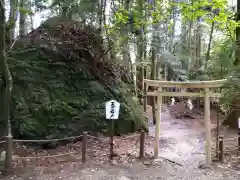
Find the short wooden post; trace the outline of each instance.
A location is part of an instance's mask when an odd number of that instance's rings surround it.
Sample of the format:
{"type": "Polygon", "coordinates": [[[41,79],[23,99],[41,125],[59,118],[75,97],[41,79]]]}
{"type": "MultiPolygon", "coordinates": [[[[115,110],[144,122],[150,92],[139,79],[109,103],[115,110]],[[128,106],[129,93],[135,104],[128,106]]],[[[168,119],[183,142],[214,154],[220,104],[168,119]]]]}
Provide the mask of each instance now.
{"type": "Polygon", "coordinates": [[[131,121],[131,129],[133,133],[135,130],[135,122],[133,121],[131,121]]]}
{"type": "Polygon", "coordinates": [[[156,124],[155,139],[154,153],[154,157],[157,158],[158,158],[159,150],[159,145],[160,131],[160,127],[161,115],[162,99],[162,87],[160,87],[158,88],[157,101],[157,106],[156,110],[157,108],[156,120],[156,124]]]}
{"type": "Polygon", "coordinates": [[[87,132],[85,132],[83,133],[82,144],[82,162],[85,163],[86,161],[86,156],[87,142],[87,132]]]}
{"type": "Polygon", "coordinates": [[[5,169],[7,173],[10,173],[12,170],[12,166],[13,168],[12,164],[13,148],[13,138],[11,134],[7,136],[6,137],[6,154],[5,165],[5,169]]]}
{"type": "Polygon", "coordinates": [[[223,138],[221,135],[219,138],[219,161],[223,162],[223,138]]]}
{"type": "Polygon", "coordinates": [[[217,127],[216,138],[216,157],[219,157],[219,126],[220,112],[220,108],[219,106],[219,110],[217,114],[217,125],[216,129],[217,127]]]}
{"type": "Polygon", "coordinates": [[[147,106],[147,95],[148,87],[147,83],[144,83],[144,112],[146,112],[147,106]]]}
{"type": "Polygon", "coordinates": [[[205,133],[205,140],[206,144],[205,148],[206,152],[206,163],[207,165],[211,165],[212,163],[211,142],[212,141],[211,138],[211,127],[210,110],[210,105],[209,92],[209,88],[205,88],[204,105],[204,117],[205,133]]]}
{"type": "Polygon", "coordinates": [[[144,130],[141,130],[140,139],[140,149],[139,158],[143,158],[144,156],[144,146],[145,134],[144,130]]]}
{"type": "Polygon", "coordinates": [[[240,156],[240,128],[238,131],[238,156],[240,156]]]}

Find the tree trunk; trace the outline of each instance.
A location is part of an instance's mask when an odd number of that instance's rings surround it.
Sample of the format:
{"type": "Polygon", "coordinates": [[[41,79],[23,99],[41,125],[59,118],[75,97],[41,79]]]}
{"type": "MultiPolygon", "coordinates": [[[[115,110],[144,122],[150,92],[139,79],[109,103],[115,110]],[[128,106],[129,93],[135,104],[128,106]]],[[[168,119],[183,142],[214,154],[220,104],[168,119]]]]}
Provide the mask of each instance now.
{"type": "MultiPolygon", "coordinates": [[[[122,33],[124,37],[125,41],[124,39],[123,45],[124,44],[122,53],[123,57],[123,64],[126,69],[130,71],[131,67],[131,60],[129,50],[129,30],[130,25],[129,24],[125,27],[123,27],[123,31],[122,33]]],[[[131,1],[129,0],[125,0],[127,1],[123,3],[124,7],[127,11],[130,11],[131,5],[131,1]]]]}
{"type": "MultiPolygon", "coordinates": [[[[234,65],[237,66],[240,64],[240,28],[238,25],[236,28],[236,44],[237,48],[235,48],[235,58],[234,65]]],[[[240,0],[237,0],[237,8],[236,21],[240,21],[240,0]]]]}
{"type": "Polygon", "coordinates": [[[215,24],[213,20],[211,27],[210,35],[209,40],[208,46],[207,50],[206,57],[204,65],[204,69],[207,70],[208,59],[209,60],[210,59],[210,55],[211,45],[213,37],[214,25],[215,24]]]}
{"type": "Polygon", "coordinates": [[[4,0],[0,0],[0,69],[1,81],[3,82],[1,87],[3,90],[3,95],[2,93],[3,99],[3,114],[0,115],[3,118],[6,130],[5,129],[6,138],[7,136],[6,156],[5,163],[7,171],[11,171],[12,165],[12,142],[11,123],[9,114],[10,110],[11,93],[12,89],[12,77],[7,64],[5,52],[5,2],[4,0]]]}
{"type": "MultiPolygon", "coordinates": [[[[138,56],[141,63],[142,62],[144,61],[144,53],[146,48],[145,47],[145,27],[144,23],[141,27],[139,39],[139,52],[138,56]]],[[[139,78],[139,88],[141,96],[139,98],[141,103],[143,99],[143,97],[142,96],[144,88],[144,64],[141,64],[140,69],[139,76],[138,80],[139,78]]],[[[144,2],[145,1],[141,0],[141,8],[140,10],[142,14],[142,17],[146,17],[144,15],[145,11],[144,6],[144,2]]]]}
{"type": "MultiPolygon", "coordinates": [[[[107,28],[105,28],[104,27],[106,35],[108,44],[108,48],[110,49],[109,54],[110,54],[109,59],[110,57],[111,61],[115,61],[116,59],[116,54],[113,40],[109,37],[111,36],[107,28]]],[[[107,23],[105,14],[104,14],[103,18],[103,22],[105,27],[107,26],[107,23]]],[[[104,5],[105,5],[104,9],[106,9],[106,6],[107,0],[104,0],[104,5]]],[[[112,1],[111,3],[113,3],[112,1]]],[[[103,11],[105,12],[105,10],[103,11]]]]}
{"type": "Polygon", "coordinates": [[[196,44],[196,61],[197,67],[201,68],[200,67],[202,66],[201,57],[201,40],[202,32],[201,32],[202,30],[200,22],[200,18],[198,18],[197,27],[197,31],[195,36],[196,44]]]}
{"type": "Polygon", "coordinates": [[[13,41],[15,34],[15,30],[17,18],[17,12],[18,4],[18,0],[10,0],[10,6],[9,19],[7,23],[7,30],[9,31],[5,33],[9,34],[7,36],[7,44],[12,44],[13,42],[13,41]]]}
{"type": "MultiPolygon", "coordinates": [[[[99,10],[98,14],[99,22],[99,34],[101,35],[102,34],[102,30],[104,21],[105,11],[106,4],[106,0],[99,0],[99,10]]],[[[102,41],[101,43],[103,43],[102,41]]]]}
{"type": "MultiPolygon", "coordinates": [[[[32,32],[34,29],[34,21],[33,23],[34,19],[34,13],[31,13],[29,16],[30,20],[30,28],[32,32]]],[[[35,0],[31,0],[30,3],[30,8],[32,12],[34,12],[34,5],[35,1],[34,3],[35,0]]]]}
{"type": "Polygon", "coordinates": [[[193,25],[192,21],[189,21],[188,26],[188,66],[190,71],[190,67],[192,66],[192,32],[191,34],[192,30],[192,23],[193,25]]]}
{"type": "MultiPolygon", "coordinates": [[[[172,16],[173,21],[172,30],[170,37],[169,50],[170,53],[173,53],[173,47],[175,35],[176,22],[177,18],[176,8],[174,6],[172,9],[173,13],[172,16]]],[[[170,0],[174,3],[175,0],[170,0]]]]}
{"type": "MultiPolygon", "coordinates": [[[[27,16],[26,12],[20,11],[19,26],[19,35],[20,37],[24,36],[28,33],[28,29],[27,16]]],[[[20,3],[20,8],[23,10],[29,9],[28,8],[27,0],[21,0],[20,3]]]]}
{"type": "MultiPolygon", "coordinates": [[[[152,67],[151,74],[151,78],[152,80],[156,80],[157,78],[157,67],[156,52],[156,48],[154,46],[155,42],[156,44],[156,39],[157,33],[155,33],[158,29],[158,25],[154,24],[153,27],[154,36],[152,38],[152,43],[151,41],[152,46],[151,51],[152,55],[151,53],[151,66],[152,64],[151,69],[152,67]]],[[[152,96],[151,98],[152,112],[153,124],[156,124],[156,97],[152,96]]],[[[156,4],[155,0],[154,3],[153,7],[155,10],[156,4]]],[[[156,89],[152,88],[149,90],[153,91],[156,89]]]]}
{"type": "MultiPolygon", "coordinates": [[[[199,16],[196,24],[196,33],[194,34],[195,36],[195,52],[196,50],[195,58],[195,62],[194,67],[195,65],[196,69],[200,69],[202,66],[203,65],[207,65],[207,60],[204,62],[202,62],[201,55],[201,29],[200,18],[199,16]]],[[[196,104],[196,108],[200,108],[201,100],[202,99],[197,97],[193,102],[196,104]]],[[[209,44],[211,45],[208,47],[211,48],[212,35],[213,31],[211,29],[209,44]]],[[[198,71],[198,75],[202,74],[202,72],[198,71]]],[[[209,48],[209,53],[210,53],[210,49],[209,48]]],[[[210,56],[210,54],[208,55],[210,56]]]]}
{"type": "MultiPolygon", "coordinates": [[[[152,54],[151,58],[152,64],[151,79],[154,80],[156,79],[156,51],[154,47],[152,47],[152,54]]],[[[153,123],[156,124],[156,97],[152,96],[151,99],[152,99],[151,101],[152,109],[153,123]]],[[[154,91],[153,87],[152,89],[149,90],[154,91]]]]}
{"type": "Polygon", "coordinates": [[[8,66],[6,59],[5,52],[5,9],[4,4],[5,4],[3,0],[1,0],[1,4],[0,9],[1,10],[0,17],[1,17],[0,22],[0,66],[1,70],[0,72],[2,76],[1,77],[2,82],[3,86],[2,85],[3,91],[3,109],[4,109],[2,117],[3,117],[5,124],[5,125],[7,128],[7,132],[11,134],[11,125],[9,117],[10,105],[11,96],[12,86],[12,77],[10,72],[8,66]]]}

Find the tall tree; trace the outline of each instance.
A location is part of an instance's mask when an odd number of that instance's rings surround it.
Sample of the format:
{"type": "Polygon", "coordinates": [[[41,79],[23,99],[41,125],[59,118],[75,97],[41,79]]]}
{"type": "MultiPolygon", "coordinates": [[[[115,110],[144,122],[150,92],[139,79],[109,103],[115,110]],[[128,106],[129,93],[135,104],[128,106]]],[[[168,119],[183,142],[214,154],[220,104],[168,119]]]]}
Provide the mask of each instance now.
{"type": "Polygon", "coordinates": [[[27,14],[28,10],[28,0],[20,0],[20,8],[19,12],[20,10],[19,25],[19,33],[20,37],[21,37],[27,34],[28,32],[28,27],[27,16],[28,12],[27,14]]]}
{"type": "Polygon", "coordinates": [[[211,29],[210,32],[208,45],[207,50],[206,57],[204,65],[205,68],[203,69],[207,69],[207,65],[209,60],[210,60],[210,54],[211,46],[213,38],[214,26],[215,25],[214,20],[211,25],[211,29]]]}
{"type": "MultiPolygon", "coordinates": [[[[240,27],[238,27],[240,26],[236,27],[236,48],[235,57],[235,61],[234,63],[236,66],[240,64],[240,27]]],[[[240,21],[240,0],[237,0],[237,10],[236,17],[236,21],[240,21]]]]}
{"type": "MultiPolygon", "coordinates": [[[[129,32],[130,34],[129,30],[130,25],[128,23],[127,26],[123,27],[122,30],[123,40],[124,38],[123,45],[123,49],[122,53],[123,59],[123,65],[124,65],[126,69],[130,70],[131,61],[129,49],[130,45],[129,47],[129,32]]],[[[131,0],[127,0],[123,3],[124,9],[130,13],[131,11],[131,7],[132,5],[131,0]]]]}
{"type": "MultiPolygon", "coordinates": [[[[12,138],[11,127],[11,123],[9,115],[10,109],[11,94],[12,88],[12,77],[10,72],[8,66],[6,58],[5,45],[5,2],[6,1],[2,0],[0,2],[0,75],[2,84],[1,89],[2,87],[2,92],[1,97],[3,97],[3,101],[1,101],[1,102],[3,106],[3,111],[1,115],[0,116],[3,117],[7,135],[8,140],[12,138]]],[[[7,150],[6,163],[6,167],[11,167],[11,163],[12,153],[11,149],[12,143],[8,142],[7,150]]]]}
{"type": "Polygon", "coordinates": [[[7,31],[9,31],[5,33],[8,33],[7,39],[9,42],[7,43],[12,44],[14,38],[15,32],[16,23],[17,19],[18,5],[18,0],[10,0],[10,6],[9,19],[7,25],[7,31]]]}
{"type": "MultiPolygon", "coordinates": [[[[154,80],[158,77],[156,77],[157,75],[157,67],[156,50],[157,49],[154,45],[156,42],[156,34],[158,33],[154,33],[157,31],[158,24],[156,23],[154,24],[153,25],[153,33],[154,35],[152,36],[151,49],[151,79],[154,80]]],[[[152,112],[153,118],[153,123],[156,124],[156,99],[155,97],[151,97],[152,112]]],[[[152,7],[153,11],[156,11],[156,2],[155,0],[152,4],[152,7]]],[[[154,20],[155,22],[155,17],[152,17],[154,20]]],[[[155,89],[150,89],[153,90],[155,89]]],[[[149,7],[151,7],[150,5],[149,7]]]]}

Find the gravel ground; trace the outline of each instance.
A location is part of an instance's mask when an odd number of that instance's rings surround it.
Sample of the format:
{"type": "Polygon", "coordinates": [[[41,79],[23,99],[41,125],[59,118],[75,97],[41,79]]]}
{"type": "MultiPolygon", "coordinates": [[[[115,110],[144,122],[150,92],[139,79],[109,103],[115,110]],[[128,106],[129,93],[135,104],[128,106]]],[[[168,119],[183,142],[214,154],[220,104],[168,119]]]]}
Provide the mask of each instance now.
{"type": "Polygon", "coordinates": [[[166,162],[159,165],[152,165],[148,167],[144,165],[140,164],[135,164],[130,168],[122,169],[124,168],[113,167],[110,169],[100,169],[96,171],[92,172],[92,169],[87,169],[81,172],[81,178],[79,178],[79,174],[76,173],[75,180],[79,179],[88,180],[92,179],[93,180],[117,180],[115,179],[124,180],[130,179],[135,180],[157,180],[161,179],[172,180],[200,180],[236,180],[240,178],[240,174],[234,174],[233,172],[215,171],[199,170],[195,169],[195,170],[182,167],[173,166],[166,162]]]}
{"type": "Polygon", "coordinates": [[[69,167],[56,174],[35,174],[34,171],[29,172],[30,169],[24,173],[20,176],[15,176],[2,178],[2,180],[65,180],[238,180],[240,176],[240,172],[232,170],[227,167],[213,165],[212,169],[201,169],[195,166],[180,166],[167,161],[162,159],[154,160],[155,161],[149,160],[143,162],[137,161],[131,165],[121,165],[119,164],[106,167],[102,165],[87,165],[83,168],[73,170],[72,167],[69,167]]]}
{"type": "MultiPolygon", "coordinates": [[[[160,161],[151,163],[147,162],[142,163],[138,162],[134,163],[131,167],[127,166],[122,166],[118,165],[110,167],[92,166],[89,168],[87,167],[80,170],[74,172],[72,171],[64,171],[54,175],[55,176],[49,175],[35,176],[23,178],[21,179],[48,180],[55,180],[59,179],[68,180],[236,180],[240,178],[240,173],[226,168],[216,168],[216,167],[212,170],[207,169],[202,169],[190,167],[181,167],[177,165],[174,165],[169,162],[164,161],[160,161]]],[[[20,178],[12,179],[16,180],[20,180],[20,178]]]]}

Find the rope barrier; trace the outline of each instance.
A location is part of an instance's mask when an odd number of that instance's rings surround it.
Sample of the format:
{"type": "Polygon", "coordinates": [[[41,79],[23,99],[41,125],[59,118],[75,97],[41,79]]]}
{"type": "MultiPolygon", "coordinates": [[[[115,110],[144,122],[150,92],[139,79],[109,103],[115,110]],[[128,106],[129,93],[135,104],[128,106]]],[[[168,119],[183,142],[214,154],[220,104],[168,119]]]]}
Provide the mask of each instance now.
{"type": "Polygon", "coordinates": [[[240,136],[237,136],[235,137],[223,138],[224,141],[229,140],[234,140],[239,138],[240,136]]]}
{"type": "MultiPolygon", "coordinates": [[[[135,134],[130,136],[119,138],[121,140],[125,140],[133,138],[138,137],[141,135],[139,134],[135,134]]],[[[118,139],[117,138],[117,140],[118,140],[118,139]]]]}
{"type": "Polygon", "coordinates": [[[98,139],[96,140],[104,141],[104,139],[103,138],[99,138],[95,136],[87,135],[89,138],[98,139]]]}
{"type": "MultiPolygon", "coordinates": [[[[206,155],[206,152],[192,152],[191,155],[206,155]]],[[[215,150],[213,149],[211,151],[213,155],[215,152],[215,150]]]]}
{"type": "MultiPolygon", "coordinates": [[[[79,153],[81,152],[68,152],[70,153],[65,153],[53,155],[39,156],[34,156],[18,157],[13,157],[13,160],[17,160],[32,159],[40,159],[53,158],[65,156],[79,153]]],[[[72,139],[78,138],[84,136],[82,135],[78,136],[71,137],[59,139],[39,140],[14,140],[14,142],[43,142],[58,141],[72,139]]],[[[102,139],[94,136],[88,135],[87,135],[88,137],[93,138],[99,140],[104,140],[102,139]]]]}
{"type": "Polygon", "coordinates": [[[54,158],[63,156],[75,154],[80,152],[70,152],[68,153],[54,155],[40,156],[33,156],[19,157],[14,157],[13,155],[13,160],[30,159],[39,159],[43,158],[41,159],[50,158],[54,158]]]}
{"type": "Polygon", "coordinates": [[[238,152],[238,149],[234,148],[236,149],[224,149],[224,151],[222,152],[227,153],[238,152]]]}
{"type": "MultiPolygon", "coordinates": [[[[80,153],[81,152],[71,152],[67,153],[54,155],[40,156],[34,156],[18,157],[13,157],[13,160],[17,160],[32,159],[38,159],[53,158],[60,157],[64,156],[69,155],[80,153]]],[[[71,137],[67,138],[59,139],[41,140],[13,140],[16,142],[43,142],[62,140],[67,139],[71,139],[79,137],[82,137],[82,135],[80,136],[71,137]]],[[[138,137],[139,135],[140,134],[136,134],[128,137],[122,138],[119,139],[122,140],[123,140],[131,138],[138,137]]],[[[96,136],[87,135],[88,137],[102,141],[106,139],[96,137],[96,136]]]]}
{"type": "Polygon", "coordinates": [[[54,139],[40,140],[22,140],[14,139],[13,142],[45,142],[58,141],[67,140],[79,138],[83,136],[84,135],[79,135],[81,136],[75,136],[59,139],[54,139]]]}
{"type": "MultiPolygon", "coordinates": [[[[116,138],[116,140],[125,140],[133,138],[138,137],[141,135],[139,134],[135,134],[130,136],[124,137],[116,138]]],[[[106,140],[102,138],[99,138],[95,136],[88,135],[88,137],[102,141],[106,140]]]]}
{"type": "MultiPolygon", "coordinates": [[[[83,136],[84,135],[78,135],[80,136],[75,136],[58,139],[54,139],[38,140],[26,140],[14,139],[13,142],[47,142],[58,141],[67,140],[79,138],[83,136]]],[[[140,134],[136,134],[131,136],[119,138],[122,140],[123,140],[136,137],[140,136],[140,134]]],[[[94,136],[88,135],[86,135],[90,138],[96,139],[102,141],[106,140],[105,139],[94,136]]],[[[7,142],[5,141],[0,141],[0,144],[3,143],[7,142]]]]}
{"type": "MultiPolygon", "coordinates": [[[[85,164],[88,151],[87,153],[88,148],[87,147],[88,141],[87,143],[87,138],[91,138],[96,139],[102,141],[104,141],[108,138],[101,138],[94,136],[88,135],[85,131],[84,134],[79,136],[68,137],[60,139],[54,139],[40,140],[42,139],[36,140],[28,140],[10,139],[14,142],[46,142],[57,141],[73,139],[78,138],[83,136],[81,144],[82,142],[81,150],[77,151],[71,150],[67,150],[72,152],[62,153],[58,154],[58,153],[52,155],[48,154],[44,154],[38,153],[30,154],[26,156],[18,156],[17,154],[13,155],[13,153],[12,148],[10,153],[11,157],[10,156],[6,156],[6,162],[10,162],[9,163],[5,168],[6,170],[10,170],[13,166],[12,161],[22,160],[26,160],[28,161],[31,159],[35,159],[35,160],[39,159],[54,158],[72,155],[75,154],[74,158],[78,158],[80,156],[82,157],[81,160],[85,164]]],[[[140,138],[140,153],[139,158],[143,158],[144,156],[144,136],[145,132],[141,131],[140,138]]],[[[137,137],[140,135],[138,134],[133,134],[131,135],[126,137],[120,138],[118,139],[127,139],[137,137]]],[[[108,156],[110,155],[111,160],[114,155],[114,153],[110,151],[109,155],[108,153],[100,156],[108,156]]],[[[95,152],[93,156],[99,157],[98,151],[102,149],[101,148],[95,152]]],[[[11,146],[12,146],[12,142],[10,140],[9,142],[11,146]]],[[[2,141],[3,144],[7,141],[2,141]]]]}

